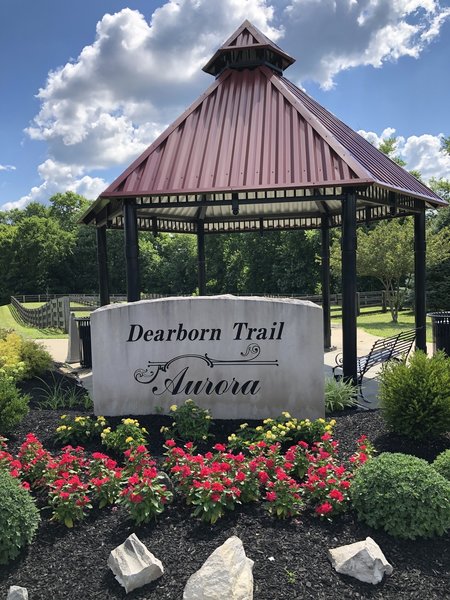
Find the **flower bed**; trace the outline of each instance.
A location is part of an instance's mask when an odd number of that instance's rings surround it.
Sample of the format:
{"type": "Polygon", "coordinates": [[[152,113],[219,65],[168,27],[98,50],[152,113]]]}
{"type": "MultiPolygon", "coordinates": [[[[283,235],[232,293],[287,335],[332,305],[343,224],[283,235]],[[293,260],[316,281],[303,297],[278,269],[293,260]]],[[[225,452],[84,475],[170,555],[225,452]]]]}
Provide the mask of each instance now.
{"type": "MultiPolygon", "coordinates": [[[[86,451],[73,448],[60,453],[61,443],[55,443],[54,432],[61,424],[61,411],[32,410],[10,438],[7,450],[21,462],[10,465],[18,471],[31,462],[18,453],[26,435],[32,431],[43,446],[38,453],[47,465],[51,453],[48,489],[35,487],[43,518],[37,537],[16,561],[0,568],[0,595],[5,595],[10,584],[28,586],[31,598],[124,598],[125,594],[105,565],[109,552],[133,531],[164,564],[166,571],[162,579],[127,596],[133,598],[180,599],[187,579],[217,546],[233,533],[243,540],[248,556],[254,560],[255,598],[271,600],[289,598],[372,598],[445,597],[447,586],[444,560],[450,536],[430,540],[404,541],[372,529],[357,521],[353,511],[344,512],[353,462],[364,460],[364,448],[355,455],[357,439],[366,434],[379,451],[412,452],[431,460],[450,445],[449,436],[443,436],[431,444],[418,446],[387,432],[379,413],[353,413],[337,418],[332,439],[326,431],[305,447],[296,443],[291,446],[258,442],[244,451],[226,448],[230,434],[239,429],[239,423],[221,422],[213,426],[210,439],[196,453],[189,444],[166,441],[160,431],[161,427],[170,427],[171,419],[161,416],[139,419],[141,426],[148,430],[149,452],[139,444],[122,461],[119,455],[110,456],[100,442],[88,441],[86,451]],[[328,548],[363,539],[368,535],[374,538],[394,567],[394,574],[377,588],[334,574],[325,555],[328,548]],[[148,500],[159,516],[146,523],[146,498],[150,488],[155,491],[155,479],[162,493],[148,500]],[[173,502],[166,484],[157,477],[161,467],[169,472],[176,483],[173,502]],[[65,498],[61,493],[73,496],[75,508],[66,525],[65,498]],[[110,504],[119,492],[118,504],[110,504]],[[77,518],[83,512],[87,515],[82,521],[77,518]],[[44,509],[50,497],[52,507],[44,509]],[[197,510],[199,518],[191,517],[197,510]]],[[[38,482],[43,474],[37,460],[33,477],[38,482]]],[[[70,413],[69,417],[90,416],[78,411],[70,413]]],[[[112,430],[120,423],[120,419],[111,419],[112,430]]]]}

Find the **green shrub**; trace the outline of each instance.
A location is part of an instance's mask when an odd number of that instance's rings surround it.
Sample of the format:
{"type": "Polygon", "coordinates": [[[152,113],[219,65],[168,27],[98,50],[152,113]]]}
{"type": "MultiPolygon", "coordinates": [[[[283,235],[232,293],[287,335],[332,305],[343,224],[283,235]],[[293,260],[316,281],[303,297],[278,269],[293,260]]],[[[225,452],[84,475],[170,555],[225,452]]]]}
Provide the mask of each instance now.
{"type": "Polygon", "coordinates": [[[173,423],[171,427],[163,427],[161,430],[166,439],[174,437],[186,441],[194,441],[192,442],[205,441],[209,436],[209,430],[211,423],[211,416],[208,410],[200,407],[191,399],[187,399],[184,404],[179,406],[175,404],[170,407],[171,415],[173,418],[173,423]]]}
{"type": "Polygon", "coordinates": [[[23,379],[29,379],[41,375],[53,366],[53,360],[51,356],[43,346],[33,340],[23,339],[20,349],[21,360],[25,363],[25,371],[23,374],[23,379]]]}
{"type": "Polygon", "coordinates": [[[12,431],[16,425],[22,421],[29,411],[28,402],[29,404],[29,396],[21,394],[13,381],[0,377],[0,433],[8,433],[12,431]]]}
{"type": "Polygon", "coordinates": [[[31,542],[40,522],[40,515],[29,492],[21,487],[20,482],[6,472],[0,470],[0,564],[6,564],[17,557],[22,547],[23,547],[31,542]]]}
{"type": "MultiPolygon", "coordinates": [[[[103,428],[100,434],[102,444],[106,446],[109,449],[121,453],[136,447],[147,444],[147,437],[148,433],[146,429],[140,426],[138,420],[130,418],[124,418],[118,426],[113,431],[110,426],[103,428]]],[[[103,417],[99,417],[101,426],[101,424],[103,417]]]]}
{"type": "Polygon", "coordinates": [[[384,418],[391,429],[397,433],[402,434],[414,439],[421,439],[437,435],[450,430],[450,360],[442,351],[429,358],[421,351],[416,351],[408,363],[404,361],[387,363],[383,368],[380,375],[380,389],[379,393],[381,407],[384,418]]]}
{"type": "Polygon", "coordinates": [[[376,529],[382,528],[388,533],[398,538],[415,539],[419,537],[431,537],[444,534],[450,527],[450,483],[438,473],[425,461],[419,458],[398,453],[383,453],[379,457],[373,458],[357,469],[350,491],[353,504],[359,519],[376,529]]]}
{"type": "Polygon", "coordinates": [[[324,393],[325,397],[325,410],[327,413],[335,411],[344,410],[345,408],[349,408],[355,405],[358,391],[357,386],[355,386],[349,381],[347,382],[342,379],[335,379],[334,377],[325,379],[324,393]]]}
{"type": "Polygon", "coordinates": [[[450,481],[450,449],[447,449],[436,457],[435,461],[432,463],[432,467],[441,475],[450,481]]]}
{"type": "Polygon", "coordinates": [[[25,363],[21,360],[20,350],[22,343],[22,338],[14,332],[10,332],[5,335],[5,337],[0,337],[0,378],[4,379],[5,378],[15,381],[22,379],[25,371],[25,363]]]}

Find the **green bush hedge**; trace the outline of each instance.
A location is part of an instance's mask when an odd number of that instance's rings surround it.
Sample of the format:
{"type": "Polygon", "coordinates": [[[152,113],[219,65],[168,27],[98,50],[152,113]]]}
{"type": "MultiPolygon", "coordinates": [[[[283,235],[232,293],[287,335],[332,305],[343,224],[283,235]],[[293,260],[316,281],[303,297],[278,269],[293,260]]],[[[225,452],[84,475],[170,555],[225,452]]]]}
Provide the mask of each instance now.
{"type": "Polygon", "coordinates": [[[415,539],[419,537],[431,537],[444,534],[450,527],[450,482],[440,475],[425,461],[416,457],[397,453],[385,453],[369,460],[357,470],[350,489],[352,502],[359,519],[376,529],[383,528],[387,533],[400,538],[415,539]]]}
{"type": "Polygon", "coordinates": [[[438,435],[450,431],[450,360],[442,351],[429,358],[421,351],[415,351],[408,363],[391,361],[384,366],[380,375],[380,387],[379,394],[382,413],[389,427],[395,432],[417,440],[438,435]]]}
{"type": "Polygon", "coordinates": [[[22,421],[29,411],[29,396],[21,394],[13,381],[0,377],[0,433],[6,434],[12,431],[16,425],[22,421]]]}
{"type": "Polygon", "coordinates": [[[21,487],[20,482],[11,476],[8,472],[0,471],[0,564],[6,564],[17,557],[23,547],[31,542],[40,522],[40,514],[29,492],[21,487]]]}
{"type": "Polygon", "coordinates": [[[450,481],[450,449],[443,452],[437,456],[434,462],[432,463],[432,467],[441,475],[450,481]]]}

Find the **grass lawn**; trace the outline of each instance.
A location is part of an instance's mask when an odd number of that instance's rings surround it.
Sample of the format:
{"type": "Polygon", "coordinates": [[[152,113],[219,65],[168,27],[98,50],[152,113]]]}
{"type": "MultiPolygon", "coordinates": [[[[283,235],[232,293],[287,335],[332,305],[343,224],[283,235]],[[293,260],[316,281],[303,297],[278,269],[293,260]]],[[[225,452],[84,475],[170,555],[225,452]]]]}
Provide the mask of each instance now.
{"type": "Polygon", "coordinates": [[[25,337],[33,339],[62,338],[68,338],[67,334],[57,330],[51,329],[39,329],[22,325],[15,320],[10,310],[10,305],[0,306],[0,328],[13,329],[19,334],[25,337]]]}
{"type": "MultiPolygon", "coordinates": [[[[357,319],[357,326],[370,334],[380,337],[389,337],[394,335],[399,332],[414,328],[414,313],[409,310],[401,311],[398,316],[398,323],[392,323],[390,312],[382,313],[380,307],[380,312],[372,312],[374,308],[363,309],[360,315],[357,319]]],[[[427,318],[427,342],[432,342],[431,319],[427,318]]],[[[332,313],[332,320],[335,322],[341,322],[341,315],[334,317],[332,313]]]]}

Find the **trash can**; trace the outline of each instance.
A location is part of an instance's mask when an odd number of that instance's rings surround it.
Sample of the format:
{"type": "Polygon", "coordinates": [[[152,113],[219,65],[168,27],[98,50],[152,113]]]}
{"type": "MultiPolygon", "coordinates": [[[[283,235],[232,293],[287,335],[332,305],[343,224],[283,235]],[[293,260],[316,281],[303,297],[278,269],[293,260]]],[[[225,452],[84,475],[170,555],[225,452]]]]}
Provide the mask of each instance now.
{"type": "Polygon", "coordinates": [[[91,334],[90,317],[83,317],[81,318],[77,318],[76,320],[78,328],[80,340],[80,363],[83,368],[92,368],[91,334]]]}
{"type": "Polygon", "coordinates": [[[429,313],[428,315],[432,320],[433,347],[433,351],[442,350],[450,357],[450,311],[444,311],[438,312],[429,313]]]}

